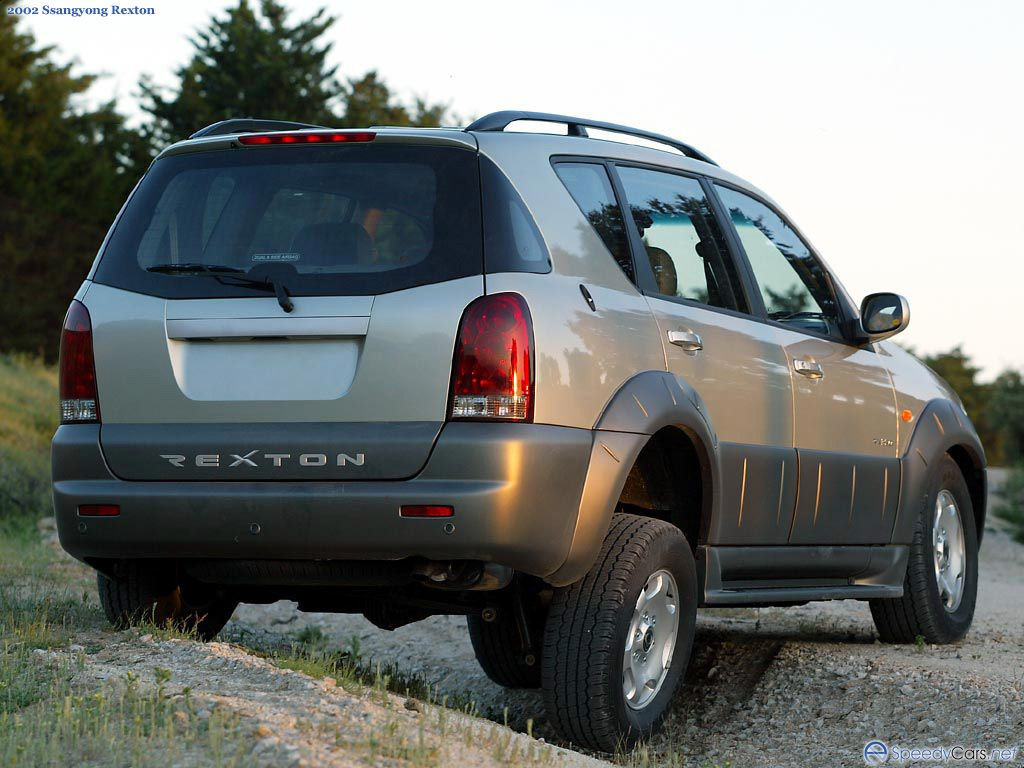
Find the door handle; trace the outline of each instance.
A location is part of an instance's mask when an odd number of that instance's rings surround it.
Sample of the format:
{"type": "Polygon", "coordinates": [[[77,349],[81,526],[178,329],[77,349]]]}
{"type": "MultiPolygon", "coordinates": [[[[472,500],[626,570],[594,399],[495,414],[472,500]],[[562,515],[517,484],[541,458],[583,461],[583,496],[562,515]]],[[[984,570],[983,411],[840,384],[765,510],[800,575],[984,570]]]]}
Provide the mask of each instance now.
{"type": "Polygon", "coordinates": [[[824,375],[824,371],[821,365],[815,362],[796,358],[793,362],[793,367],[796,372],[808,378],[817,380],[822,379],[824,375]]]}
{"type": "Polygon", "coordinates": [[[696,333],[689,331],[668,331],[667,335],[670,343],[680,347],[685,351],[692,352],[696,352],[703,349],[703,343],[701,337],[696,333]]]}

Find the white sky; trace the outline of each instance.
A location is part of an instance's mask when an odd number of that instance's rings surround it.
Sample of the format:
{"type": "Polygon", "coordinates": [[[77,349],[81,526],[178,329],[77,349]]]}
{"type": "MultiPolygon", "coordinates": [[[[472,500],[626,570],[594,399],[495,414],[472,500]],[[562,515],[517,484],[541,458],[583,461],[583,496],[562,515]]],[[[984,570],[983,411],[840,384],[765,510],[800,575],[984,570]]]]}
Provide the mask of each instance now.
{"type": "MultiPolygon", "coordinates": [[[[644,127],[689,141],[775,198],[810,238],[855,298],[886,289],[906,294],[912,307],[912,327],[898,340],[926,353],[962,344],[990,378],[1007,366],[1024,367],[1024,347],[1009,308],[1023,304],[1024,246],[1024,2],[920,0],[838,2],[730,0],[691,2],[576,0],[460,3],[334,0],[329,9],[341,18],[330,34],[342,76],[357,76],[374,67],[398,94],[447,102],[463,118],[508,108],[562,112],[644,127]]],[[[34,16],[28,22],[40,42],[57,45],[63,57],[77,59],[85,71],[107,73],[93,93],[119,99],[122,110],[137,115],[136,82],[144,72],[169,85],[172,71],[190,56],[187,36],[230,3],[192,0],[126,0],[154,6],[156,16],[92,17],[34,16]]],[[[22,5],[102,5],[104,0],[22,0],[22,5]]],[[[303,17],[325,3],[314,0],[285,0],[303,17]]]]}

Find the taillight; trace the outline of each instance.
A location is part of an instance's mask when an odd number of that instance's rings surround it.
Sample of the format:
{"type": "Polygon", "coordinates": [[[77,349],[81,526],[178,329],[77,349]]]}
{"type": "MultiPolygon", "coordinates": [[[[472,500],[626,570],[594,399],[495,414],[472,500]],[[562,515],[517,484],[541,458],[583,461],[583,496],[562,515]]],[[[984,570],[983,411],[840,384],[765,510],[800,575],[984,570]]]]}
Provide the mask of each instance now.
{"type": "Polygon", "coordinates": [[[91,321],[87,308],[77,300],[73,300],[66,315],[61,337],[59,357],[59,383],[61,423],[79,423],[96,422],[100,419],[94,362],[91,321]]]}
{"type": "Polygon", "coordinates": [[[330,131],[326,132],[276,133],[269,133],[242,135],[237,139],[241,144],[246,145],[310,144],[319,143],[366,142],[373,141],[376,136],[375,132],[361,131],[342,132],[338,131],[330,131]]]}
{"type": "Polygon", "coordinates": [[[481,419],[530,421],[533,414],[532,324],[525,300],[518,294],[504,293],[481,297],[468,306],[463,315],[459,330],[454,361],[450,419],[481,419]]]}

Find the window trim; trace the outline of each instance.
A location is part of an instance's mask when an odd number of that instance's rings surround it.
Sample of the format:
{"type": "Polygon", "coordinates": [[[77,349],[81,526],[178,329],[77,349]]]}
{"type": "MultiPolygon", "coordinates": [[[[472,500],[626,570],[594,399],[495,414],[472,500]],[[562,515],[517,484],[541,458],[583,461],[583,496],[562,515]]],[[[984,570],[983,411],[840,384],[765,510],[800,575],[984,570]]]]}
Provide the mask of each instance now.
{"type": "Polygon", "coordinates": [[[860,349],[875,350],[869,342],[861,342],[850,337],[849,330],[857,317],[844,292],[838,291],[836,278],[797,226],[774,205],[765,200],[759,195],[739,185],[713,177],[705,177],[715,201],[716,211],[727,231],[727,240],[736,251],[737,257],[743,265],[745,274],[750,282],[758,313],[755,319],[770,325],[815,338],[834,342],[860,349]],[[723,202],[716,191],[715,186],[720,186],[744,195],[766,207],[796,234],[817,265],[827,277],[839,313],[840,337],[790,325],[773,319],[768,316],[758,282],[750,261],[723,202]]]}

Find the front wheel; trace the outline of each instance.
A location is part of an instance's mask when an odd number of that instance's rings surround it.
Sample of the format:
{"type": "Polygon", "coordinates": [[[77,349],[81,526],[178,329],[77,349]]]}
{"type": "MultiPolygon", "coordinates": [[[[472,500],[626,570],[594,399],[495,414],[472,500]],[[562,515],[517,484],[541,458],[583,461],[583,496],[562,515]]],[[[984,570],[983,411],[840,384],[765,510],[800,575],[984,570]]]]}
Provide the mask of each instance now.
{"type": "Polygon", "coordinates": [[[913,643],[920,637],[932,645],[956,642],[967,633],[973,619],[978,585],[978,540],[973,508],[968,488],[958,465],[947,454],[935,466],[930,479],[928,502],[915,523],[904,587],[904,596],[896,599],[877,599],[870,601],[872,615],[882,641],[894,643],[913,643]]]}
{"type": "Polygon", "coordinates": [[[112,625],[121,629],[136,623],[149,621],[159,626],[169,626],[187,633],[194,633],[199,640],[210,640],[223,628],[230,618],[238,603],[206,585],[178,583],[171,571],[143,562],[127,561],[117,565],[109,574],[101,572],[97,574],[97,584],[100,601],[105,614],[112,625]]]}
{"type": "Polygon", "coordinates": [[[651,734],[662,721],[689,661],[693,643],[698,595],[696,569],[691,548],[681,531],[667,522],[625,514],[615,514],[599,555],[591,570],[578,582],[555,592],[546,625],[542,664],[542,685],[548,718],[564,738],[574,744],[608,752],[627,747],[651,734]]]}

